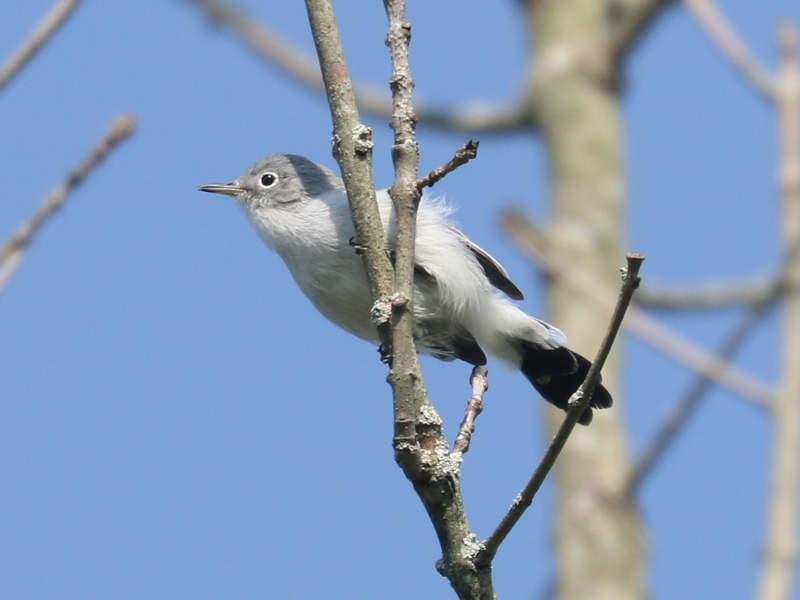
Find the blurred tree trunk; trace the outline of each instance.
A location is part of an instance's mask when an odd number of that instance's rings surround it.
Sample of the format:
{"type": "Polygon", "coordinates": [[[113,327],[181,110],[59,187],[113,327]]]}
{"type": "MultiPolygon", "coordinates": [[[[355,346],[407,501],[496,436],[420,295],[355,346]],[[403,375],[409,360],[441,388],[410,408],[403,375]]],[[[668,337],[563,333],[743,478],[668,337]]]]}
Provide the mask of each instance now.
{"type": "MultiPolygon", "coordinates": [[[[619,102],[607,46],[607,3],[594,0],[528,0],[526,6],[533,56],[527,98],[543,137],[550,163],[553,221],[549,232],[558,254],[616,290],[625,249],[624,232],[623,136],[619,102]]],[[[645,596],[644,535],[636,508],[618,495],[630,466],[622,419],[618,343],[604,370],[604,381],[616,399],[614,410],[596,412],[592,426],[576,431],[557,462],[556,517],[554,535],[557,576],[557,597],[567,600],[624,600],[645,596]]],[[[569,334],[570,347],[590,357],[596,350],[604,335],[607,319],[600,319],[590,305],[591,299],[575,296],[555,278],[549,290],[550,320],[569,334]]],[[[561,412],[551,411],[550,426],[554,430],[563,419],[561,412]]]]}
{"type": "Polygon", "coordinates": [[[778,73],[776,107],[778,116],[779,192],[781,206],[783,247],[787,261],[785,273],[788,285],[784,298],[781,317],[782,322],[781,379],[773,412],[773,454],[769,505],[763,561],[757,597],[760,600],[789,600],[795,586],[797,562],[797,505],[800,447],[800,336],[800,257],[797,247],[800,242],[800,61],[798,55],[798,33],[795,27],[787,23],[779,29],[780,69],[778,73]]]}

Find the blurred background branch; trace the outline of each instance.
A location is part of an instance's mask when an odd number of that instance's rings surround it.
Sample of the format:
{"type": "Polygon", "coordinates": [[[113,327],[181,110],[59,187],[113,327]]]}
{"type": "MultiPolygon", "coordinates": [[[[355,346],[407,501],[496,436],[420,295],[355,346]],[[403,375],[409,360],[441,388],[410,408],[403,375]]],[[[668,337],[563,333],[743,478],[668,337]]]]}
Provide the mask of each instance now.
{"type": "Polygon", "coordinates": [[[530,505],[566,444],[580,417],[589,405],[593,394],[601,378],[600,373],[608,357],[629,306],[632,297],[640,282],[639,270],[644,259],[644,255],[628,253],[627,258],[627,266],[622,269],[622,280],[621,287],[610,318],[608,329],[585,378],[568,402],[569,409],[528,482],[516,497],[498,525],[484,543],[477,562],[481,564],[490,564],[503,541],[530,505]]]}
{"type": "Polygon", "coordinates": [[[126,114],[118,117],[113,120],[106,134],[65,178],[60,184],[49,192],[31,218],[20,226],[0,247],[0,292],[4,288],[20,264],[25,248],[30,244],[42,225],[57,211],[62,208],[70,193],[82,183],[95,167],[99,165],[119,143],[135,132],[136,122],[134,115],[126,114]]]}
{"type": "Polygon", "coordinates": [[[58,0],[42,18],[35,28],[14,53],[9,56],[0,68],[0,92],[11,80],[35,55],[39,50],[51,37],[72,13],[80,0],[58,0]]]}
{"type": "MultiPolygon", "coordinates": [[[[640,309],[631,306],[624,324],[626,329],[675,361],[729,389],[743,398],[761,406],[770,406],[773,392],[770,386],[710,353],[678,333],[663,325],[640,309]]],[[[576,265],[568,265],[565,258],[557,256],[554,249],[542,229],[517,212],[508,210],[503,217],[503,227],[520,250],[534,262],[549,278],[557,278],[572,290],[595,302],[595,310],[607,310],[614,302],[613,292],[576,265]]]]}
{"type": "Polygon", "coordinates": [[[756,59],[747,46],[729,24],[722,13],[718,10],[713,0],[682,0],[713,43],[717,46],[721,53],[740,73],[758,93],[771,100],[775,98],[774,80],[772,76],[756,59]]]}
{"type": "Polygon", "coordinates": [[[611,42],[612,55],[617,63],[625,58],[635,45],[647,31],[664,9],[675,4],[674,0],[608,0],[608,8],[610,16],[611,42]]]}
{"type": "Polygon", "coordinates": [[[661,285],[656,284],[644,285],[636,297],[636,304],[646,308],[680,310],[715,309],[726,306],[754,304],[760,303],[773,294],[774,285],[778,282],[785,283],[785,279],[778,275],[771,278],[760,278],[749,281],[719,282],[704,282],[698,285],[675,286],[661,285]]]}
{"type": "MultiPolygon", "coordinates": [[[[235,36],[268,62],[282,70],[285,74],[304,86],[319,92],[324,91],[317,63],[308,55],[285,39],[269,27],[233,4],[222,0],[184,0],[196,7],[213,23],[229,29],[235,36]]],[[[440,129],[478,133],[502,133],[532,124],[523,104],[513,104],[509,106],[492,106],[482,102],[468,103],[463,106],[438,109],[427,105],[419,101],[415,112],[421,124],[440,129]]],[[[391,114],[391,99],[383,87],[354,82],[353,87],[359,109],[388,120],[391,114]]]]}
{"type": "MultiPolygon", "coordinates": [[[[645,478],[663,458],[679,432],[706,396],[712,385],[712,378],[699,374],[665,419],[638,458],[624,487],[626,496],[634,496],[645,478]]],[[[765,291],[750,307],[728,334],[717,351],[716,356],[721,364],[729,364],[764,316],[781,300],[787,288],[790,275],[789,269],[795,260],[800,248],[800,243],[794,243],[785,257],[779,274],[765,291]]],[[[770,407],[774,409],[774,402],[770,407]]]]}
{"type": "MultiPolygon", "coordinates": [[[[294,26],[295,4],[188,0],[178,3],[84,3],[66,28],[58,52],[44,53],[12,90],[8,86],[76,9],[78,1],[43,2],[7,3],[0,26],[11,45],[0,72],[4,117],[3,222],[24,224],[0,245],[0,289],[7,283],[42,227],[120,138],[80,162],[30,216],[22,201],[44,176],[42,165],[71,165],[73,141],[121,98],[136,98],[151,123],[131,163],[107,162],[109,184],[84,189],[98,208],[49,231],[75,268],[63,282],[61,256],[3,298],[2,344],[5,464],[9,491],[3,527],[9,566],[0,588],[3,596],[101,595],[126,575],[81,571],[111,554],[118,565],[139,559],[164,597],[198,596],[190,581],[209,594],[240,584],[285,595],[295,591],[302,565],[317,564],[321,576],[301,582],[308,596],[347,595],[355,579],[364,595],[387,596],[440,584],[421,538],[431,525],[379,450],[388,431],[375,427],[387,408],[331,392],[351,354],[339,332],[315,330],[314,346],[348,350],[308,356],[308,339],[297,335],[301,314],[271,291],[283,275],[218,229],[230,225],[191,195],[195,185],[260,152],[296,150],[321,158],[329,152],[329,123],[322,99],[316,61],[302,46],[307,25],[294,26]],[[296,427],[264,429],[264,422],[301,424],[309,439],[334,440],[338,451],[321,470],[318,445],[299,443],[296,427]],[[265,339],[281,341],[271,359],[291,382],[285,392],[264,383],[265,339]],[[196,539],[177,523],[169,506],[192,506],[185,523],[208,539],[231,540],[193,556],[196,539]],[[214,41],[203,22],[222,29],[286,77],[214,41]],[[228,573],[226,548],[235,548],[241,572],[228,573]],[[312,513],[298,499],[324,498],[312,513]],[[132,543],[107,546],[108,532],[132,543]],[[338,456],[356,457],[360,468],[351,470],[338,456]],[[265,403],[265,393],[298,401],[265,403]],[[29,35],[29,25],[52,3],[47,14],[29,35]],[[225,447],[225,469],[205,469],[219,460],[225,447]],[[287,517],[265,523],[266,512],[287,517]],[[400,574],[405,585],[386,588],[400,574]]],[[[784,13],[798,17],[796,2],[722,4],[707,0],[521,0],[442,7],[440,2],[415,4],[437,38],[415,46],[429,97],[450,100],[417,108],[431,156],[446,156],[454,145],[450,130],[508,135],[483,140],[481,163],[441,185],[463,206],[464,229],[491,242],[491,200],[522,195],[552,220],[541,226],[515,215],[507,230],[546,275],[551,318],[580,352],[597,348],[630,222],[657,270],[659,263],[684,281],[709,277],[696,287],[653,286],[640,291],[626,318],[626,329],[690,371],[687,390],[647,352],[634,373],[622,366],[623,348],[615,348],[603,372],[616,406],[571,436],[556,464],[551,515],[531,514],[503,544],[504,573],[495,570],[498,595],[515,597],[549,579],[548,594],[560,600],[640,600],[651,595],[729,595],[754,586],[758,600],[791,600],[796,595],[800,368],[800,262],[790,250],[800,238],[800,88],[796,27],[788,22],[779,29],[779,63],[773,68],[762,42],[747,45],[784,13]],[[691,322],[691,341],[646,312],[650,309],[707,310],[691,322]],[[732,94],[725,85],[738,77],[767,101],[752,114],[749,94],[732,94]],[[512,100],[481,105],[469,99],[486,90],[512,90],[512,100]],[[777,194],[769,193],[770,137],[777,130],[777,194]],[[710,554],[723,558],[705,564],[703,580],[676,576],[710,554]],[[723,386],[762,409],[709,396],[714,385],[723,386]],[[717,324],[730,316],[732,328],[717,347],[717,324]],[[777,273],[767,270],[778,254],[785,261],[777,273]],[[760,459],[765,438],[771,446],[769,461],[760,459]],[[673,394],[674,410],[658,417],[673,394]],[[761,561],[751,559],[759,537],[761,561]],[[720,282],[719,272],[740,273],[720,282]],[[629,437],[643,449],[628,451],[629,437]]],[[[494,507],[519,488],[514,477],[531,459],[529,414],[506,402],[484,415],[487,435],[474,438],[463,490],[476,507],[494,507]],[[515,448],[488,443],[494,426],[515,448]]],[[[379,4],[340,3],[349,26],[384,28],[379,4]]],[[[390,95],[366,82],[355,89],[362,107],[383,122],[390,116],[390,95]]],[[[499,371],[491,382],[500,397],[519,391],[499,371]]],[[[360,55],[383,51],[357,35],[350,43],[360,55]]],[[[463,514],[460,549],[477,541],[463,514]]],[[[391,132],[375,127],[375,146],[389,148],[391,132]]],[[[495,524],[497,515],[484,511],[475,522],[495,524]]],[[[378,396],[364,376],[362,394],[378,396]]],[[[548,412],[552,432],[562,420],[548,412]]]]}
{"type": "Polygon", "coordinates": [[[778,137],[778,191],[781,219],[780,239],[788,260],[785,271],[788,283],[781,307],[782,337],[780,356],[781,375],[773,411],[772,465],[762,567],[758,591],[758,600],[790,600],[797,582],[798,540],[798,479],[800,475],[800,350],[800,253],[793,251],[800,243],[800,58],[798,54],[798,33],[795,24],[785,23],[777,30],[780,62],[775,89],[778,137]]]}

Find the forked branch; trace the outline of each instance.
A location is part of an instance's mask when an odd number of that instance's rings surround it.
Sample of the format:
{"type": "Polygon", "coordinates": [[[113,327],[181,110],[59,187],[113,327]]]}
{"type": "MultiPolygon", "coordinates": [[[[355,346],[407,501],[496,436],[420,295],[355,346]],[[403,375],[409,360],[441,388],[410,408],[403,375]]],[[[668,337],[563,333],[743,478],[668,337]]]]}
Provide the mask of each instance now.
{"type": "Polygon", "coordinates": [[[405,3],[401,0],[385,2],[389,23],[388,43],[392,52],[393,73],[391,78],[394,100],[392,123],[395,129],[393,152],[397,177],[391,191],[398,214],[395,247],[395,265],[397,284],[383,242],[383,228],[377,213],[369,159],[371,148],[368,130],[359,122],[355,99],[347,70],[330,0],[306,0],[309,18],[324,77],[335,128],[335,151],[341,167],[360,244],[365,246],[362,257],[374,250],[386,264],[366,265],[373,301],[388,307],[382,326],[382,338],[388,332],[393,354],[390,377],[394,398],[394,438],[395,457],[417,492],[436,529],[443,555],[437,566],[461,598],[492,598],[494,593],[490,569],[476,570],[471,551],[478,543],[467,522],[458,473],[459,461],[451,459],[439,416],[428,399],[414,349],[409,310],[413,295],[414,220],[418,194],[416,166],[417,152],[413,127],[414,121],[410,95],[412,87],[407,54],[410,26],[405,20],[405,3]]]}

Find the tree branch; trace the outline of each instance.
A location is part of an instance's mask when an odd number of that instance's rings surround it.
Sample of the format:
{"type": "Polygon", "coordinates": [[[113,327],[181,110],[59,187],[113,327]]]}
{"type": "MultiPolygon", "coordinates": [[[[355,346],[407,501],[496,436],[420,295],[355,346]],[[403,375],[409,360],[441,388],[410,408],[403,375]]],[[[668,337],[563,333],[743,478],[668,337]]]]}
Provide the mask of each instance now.
{"type": "Polygon", "coordinates": [[[407,50],[410,27],[405,20],[405,3],[401,0],[385,2],[389,25],[387,40],[392,53],[393,72],[391,80],[394,99],[392,123],[395,130],[394,158],[397,175],[391,191],[397,214],[394,271],[384,249],[382,224],[378,217],[369,158],[372,145],[368,130],[359,122],[355,100],[346,67],[330,0],[306,0],[310,23],[320,61],[334,123],[334,153],[341,167],[359,240],[365,246],[363,254],[375,306],[372,311],[379,316],[382,347],[391,341],[392,367],[389,377],[394,397],[395,429],[393,440],[396,460],[413,484],[434,525],[443,553],[437,567],[450,581],[460,598],[490,598],[494,595],[490,569],[477,570],[472,559],[479,545],[467,522],[459,479],[459,461],[451,459],[441,420],[427,396],[414,347],[411,329],[413,289],[413,259],[416,209],[419,196],[416,186],[417,153],[411,92],[413,85],[408,67],[407,50]],[[394,294],[392,276],[396,271],[396,281],[394,294]]]}
{"type": "Polygon", "coordinates": [[[756,279],[748,281],[704,283],[697,286],[657,286],[651,285],[643,286],[636,296],[635,304],[649,308],[668,309],[701,309],[718,308],[731,305],[752,304],[758,304],[772,296],[775,283],[782,280],[780,273],[770,279],[756,279]]]}
{"type": "MultiPolygon", "coordinates": [[[[632,497],[637,493],[644,479],[649,475],[671,446],[677,435],[700,404],[711,387],[712,378],[699,374],[677,404],[672,412],[664,421],[633,467],[623,487],[625,496],[632,497]]],[[[735,325],[720,346],[716,355],[720,363],[728,363],[741,347],[760,320],[777,302],[789,287],[789,268],[800,250],[800,243],[796,243],[789,250],[784,258],[779,276],[775,278],[763,296],[750,306],[739,322],[735,325]]]]}
{"type": "Polygon", "coordinates": [[[364,263],[372,297],[376,304],[374,315],[382,347],[391,352],[391,330],[388,316],[391,312],[389,299],[392,293],[394,271],[385,250],[384,232],[377,205],[371,162],[372,152],[371,130],[361,124],[331,5],[328,0],[306,0],[311,29],[318,55],[334,126],[333,154],[340,166],[357,235],[362,248],[361,256],[364,263]]]}
{"type": "Polygon", "coordinates": [[[475,428],[475,421],[477,417],[483,410],[483,397],[489,387],[488,380],[488,370],[482,366],[475,366],[472,371],[470,378],[470,382],[472,389],[472,395],[468,401],[464,417],[460,426],[459,431],[455,440],[453,450],[453,454],[459,457],[469,450],[472,434],[475,428]]]}
{"type": "Polygon", "coordinates": [[[390,124],[395,133],[392,154],[395,170],[395,179],[389,191],[394,204],[397,221],[395,245],[395,297],[401,300],[403,304],[396,303],[393,319],[394,363],[389,377],[394,393],[395,430],[393,440],[396,460],[419,495],[437,531],[443,555],[437,566],[442,574],[447,577],[459,597],[465,599],[491,598],[495,596],[490,568],[476,569],[473,559],[477,541],[468,524],[458,475],[460,460],[442,460],[443,455],[429,451],[436,447],[446,452],[448,445],[440,427],[441,420],[428,398],[423,381],[413,338],[413,302],[414,253],[417,209],[421,195],[418,185],[418,168],[419,152],[415,131],[416,119],[412,99],[414,84],[407,59],[412,27],[406,20],[406,0],[383,0],[389,25],[386,41],[390,51],[392,66],[391,85],[393,106],[390,124]],[[431,415],[435,416],[436,427],[430,428],[427,423],[431,415]]]}
{"type": "MultiPolygon", "coordinates": [[[[186,0],[204,13],[213,23],[226,27],[238,38],[263,58],[283,71],[286,75],[316,92],[325,90],[315,62],[301,50],[283,38],[277,33],[230,3],[222,0],[186,0]]],[[[530,119],[522,103],[510,106],[499,106],[469,103],[461,107],[445,109],[422,106],[415,111],[421,123],[428,126],[446,130],[491,133],[501,133],[530,126],[530,119]]],[[[391,101],[384,93],[376,91],[372,86],[355,84],[354,89],[357,105],[363,110],[381,118],[388,118],[391,114],[391,101]]]]}
{"type": "Polygon", "coordinates": [[[609,3],[612,12],[611,17],[612,38],[611,49],[612,56],[617,63],[624,59],[633,47],[665,8],[673,4],[674,0],[613,0],[609,3]]]}
{"type": "Polygon", "coordinates": [[[473,159],[477,157],[479,142],[473,140],[469,140],[457,151],[452,159],[443,165],[432,171],[425,176],[418,179],[416,183],[417,190],[420,194],[425,187],[431,187],[451,172],[473,159]]]}
{"type": "MultiPolygon", "coordinates": [[[[768,385],[741,371],[732,365],[726,364],[694,343],[664,326],[634,306],[629,309],[625,324],[626,329],[677,362],[709,378],[733,391],[742,397],[761,406],[769,406],[774,393],[768,385]]],[[[549,276],[560,277],[576,291],[595,300],[594,304],[600,311],[613,305],[612,293],[575,265],[567,264],[547,249],[546,237],[537,227],[518,212],[508,211],[503,218],[503,226],[517,246],[549,276]]]]}
{"type": "Polygon", "coordinates": [[[416,232],[416,216],[420,193],[417,187],[419,152],[415,131],[416,118],[412,101],[413,81],[408,60],[408,49],[412,27],[405,20],[405,0],[385,0],[384,5],[388,20],[388,30],[386,41],[391,56],[392,74],[389,81],[392,92],[392,110],[390,125],[394,131],[394,142],[392,148],[395,178],[389,192],[394,205],[397,223],[394,243],[395,261],[395,278],[393,323],[394,361],[389,377],[394,391],[395,421],[394,445],[396,458],[412,480],[408,470],[419,468],[414,462],[414,447],[418,414],[423,403],[427,401],[413,338],[413,295],[414,259],[416,232]]]}
{"type": "Polygon", "coordinates": [[[580,417],[589,404],[595,388],[600,378],[600,373],[619,330],[633,294],[640,282],[639,269],[645,257],[640,254],[627,254],[627,268],[623,269],[623,281],[610,323],[605,337],[583,382],[569,400],[569,409],[565,418],[549,445],[542,459],[527,484],[514,500],[509,511],[486,541],[476,560],[477,565],[490,564],[500,545],[528,507],[551,469],[580,417]]]}
{"type": "Polygon", "coordinates": [[[0,68],[0,92],[8,83],[35,55],[38,51],[52,36],[55,32],[67,19],[78,4],[79,0],[58,0],[43,17],[29,36],[5,62],[0,68]]]}
{"type": "Polygon", "coordinates": [[[135,117],[131,115],[123,115],[113,120],[108,131],[98,143],[65,178],[59,185],[50,191],[30,219],[19,227],[0,247],[0,291],[4,288],[20,263],[25,249],[31,242],[41,227],[56,211],[62,207],[70,193],[81,184],[94,168],[105,159],[112,150],[135,131],[136,125],[135,117]]]}
{"type": "Polygon", "coordinates": [[[718,9],[712,0],[683,0],[685,5],[721,53],[750,83],[757,92],[771,100],[775,100],[775,82],[773,76],[755,58],[718,9]]]}

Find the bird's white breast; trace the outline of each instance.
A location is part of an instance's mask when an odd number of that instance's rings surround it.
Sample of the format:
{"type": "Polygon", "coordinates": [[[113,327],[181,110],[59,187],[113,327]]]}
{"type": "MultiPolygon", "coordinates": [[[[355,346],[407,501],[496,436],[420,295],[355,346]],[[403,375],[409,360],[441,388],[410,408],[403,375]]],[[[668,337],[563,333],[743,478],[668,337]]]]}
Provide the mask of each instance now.
{"type": "Polygon", "coordinates": [[[318,198],[310,199],[302,205],[273,209],[281,214],[270,211],[253,220],[262,237],[283,259],[301,290],[326,318],[353,334],[367,340],[377,339],[376,330],[369,317],[372,302],[362,260],[351,243],[355,235],[345,193],[333,191],[318,198]]]}

